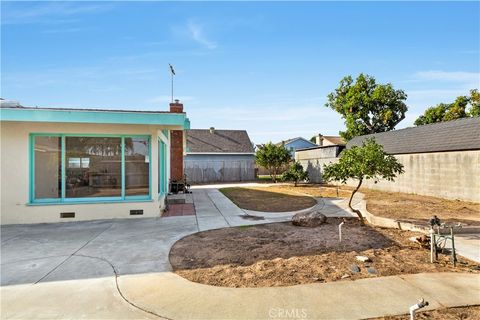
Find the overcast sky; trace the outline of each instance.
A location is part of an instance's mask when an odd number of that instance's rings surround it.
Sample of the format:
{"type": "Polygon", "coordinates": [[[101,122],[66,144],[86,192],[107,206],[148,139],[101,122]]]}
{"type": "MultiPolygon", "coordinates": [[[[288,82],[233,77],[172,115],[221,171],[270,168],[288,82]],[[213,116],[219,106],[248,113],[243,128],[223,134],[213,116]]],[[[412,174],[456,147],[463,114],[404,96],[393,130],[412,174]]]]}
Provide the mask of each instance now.
{"type": "Polygon", "coordinates": [[[343,76],[365,73],[375,76],[380,83],[388,82],[407,93],[409,110],[406,118],[397,128],[411,126],[416,117],[427,107],[442,102],[451,102],[459,95],[467,94],[470,89],[480,87],[480,2],[449,3],[445,2],[370,2],[366,3],[332,2],[238,2],[232,3],[108,2],[2,2],[1,97],[16,100],[27,106],[101,108],[147,110],[167,110],[170,97],[170,80],[168,62],[176,67],[175,97],[183,101],[193,128],[246,129],[255,143],[283,140],[298,136],[309,138],[314,134],[335,135],[345,127],[340,116],[324,106],[327,94],[335,89],[343,76]]]}

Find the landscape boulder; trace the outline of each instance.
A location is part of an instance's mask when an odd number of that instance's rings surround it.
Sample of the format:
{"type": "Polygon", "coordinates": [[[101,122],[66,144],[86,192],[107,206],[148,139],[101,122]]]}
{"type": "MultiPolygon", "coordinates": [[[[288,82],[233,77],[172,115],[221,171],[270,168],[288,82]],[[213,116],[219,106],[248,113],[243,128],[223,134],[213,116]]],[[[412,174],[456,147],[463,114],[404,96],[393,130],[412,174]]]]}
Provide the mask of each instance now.
{"type": "Polygon", "coordinates": [[[295,214],[292,218],[292,224],[296,226],[309,227],[316,227],[321,225],[326,222],[327,217],[321,213],[317,211],[311,211],[313,212],[299,213],[295,214]]]}

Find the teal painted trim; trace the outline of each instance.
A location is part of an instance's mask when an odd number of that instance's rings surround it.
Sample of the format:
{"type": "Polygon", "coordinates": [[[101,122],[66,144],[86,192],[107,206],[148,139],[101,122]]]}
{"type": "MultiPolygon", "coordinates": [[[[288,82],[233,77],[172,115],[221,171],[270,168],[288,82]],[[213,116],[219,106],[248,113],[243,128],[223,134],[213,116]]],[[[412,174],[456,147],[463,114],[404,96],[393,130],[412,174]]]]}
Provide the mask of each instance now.
{"type": "Polygon", "coordinates": [[[62,136],[61,139],[61,200],[65,199],[66,195],[66,149],[66,145],[65,136],[62,136]]]}
{"type": "Polygon", "coordinates": [[[183,125],[183,127],[185,130],[189,130],[190,128],[190,120],[187,118],[186,117],[183,125]]]}
{"type": "Polygon", "coordinates": [[[125,199],[126,189],[125,191],[126,182],[126,178],[125,173],[126,169],[125,160],[125,137],[121,137],[121,198],[124,199],[125,199]]]}
{"type": "Polygon", "coordinates": [[[42,132],[38,133],[34,132],[29,134],[36,136],[46,136],[67,137],[94,137],[119,138],[123,137],[128,138],[149,138],[151,134],[110,134],[94,133],[88,134],[90,133],[70,133],[66,134],[62,133],[48,133],[42,132]]]}
{"type": "Polygon", "coordinates": [[[34,185],[35,187],[34,165],[35,161],[35,154],[34,150],[35,140],[34,136],[31,133],[29,136],[29,183],[30,181],[29,190],[29,202],[32,202],[34,198],[34,194],[35,190],[34,185]]]}
{"type": "Polygon", "coordinates": [[[2,121],[48,122],[81,123],[121,124],[161,125],[181,126],[185,128],[187,124],[189,129],[190,122],[184,113],[160,113],[134,112],[124,111],[125,112],[114,111],[68,110],[36,109],[18,108],[3,108],[0,112],[2,121]]]}
{"type": "Polygon", "coordinates": [[[126,195],[125,200],[152,200],[150,196],[139,195],[137,196],[127,196],[126,195]]]}
{"type": "Polygon", "coordinates": [[[149,135],[147,142],[148,140],[149,148],[149,192],[148,197],[151,198],[152,198],[152,190],[153,186],[152,185],[152,152],[152,140],[149,135]]]}
{"type": "Polygon", "coordinates": [[[98,204],[119,203],[126,203],[147,202],[153,202],[153,199],[137,199],[115,200],[105,200],[102,198],[89,198],[91,199],[95,199],[97,200],[81,201],[76,201],[72,198],[71,201],[65,202],[38,202],[38,201],[27,203],[28,206],[35,206],[56,205],[65,205],[86,204],[98,204]]]}

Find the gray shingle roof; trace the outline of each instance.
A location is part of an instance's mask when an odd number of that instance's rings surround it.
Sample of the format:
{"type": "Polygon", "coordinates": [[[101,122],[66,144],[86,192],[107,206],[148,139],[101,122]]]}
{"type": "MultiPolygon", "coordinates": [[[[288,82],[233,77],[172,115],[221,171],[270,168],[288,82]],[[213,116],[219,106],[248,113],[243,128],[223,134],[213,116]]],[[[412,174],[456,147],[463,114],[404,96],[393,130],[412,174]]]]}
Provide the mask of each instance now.
{"type": "Polygon", "coordinates": [[[253,146],[248,134],[245,130],[217,130],[216,128],[212,134],[209,129],[192,129],[187,131],[187,153],[197,152],[202,153],[254,153],[253,146]]]}
{"type": "Polygon", "coordinates": [[[382,144],[386,153],[393,154],[401,154],[467,150],[476,150],[480,149],[480,117],[473,117],[471,118],[466,118],[450,121],[408,128],[386,132],[356,137],[348,142],[347,148],[357,145],[358,147],[367,138],[374,137],[377,143],[382,144]]]}

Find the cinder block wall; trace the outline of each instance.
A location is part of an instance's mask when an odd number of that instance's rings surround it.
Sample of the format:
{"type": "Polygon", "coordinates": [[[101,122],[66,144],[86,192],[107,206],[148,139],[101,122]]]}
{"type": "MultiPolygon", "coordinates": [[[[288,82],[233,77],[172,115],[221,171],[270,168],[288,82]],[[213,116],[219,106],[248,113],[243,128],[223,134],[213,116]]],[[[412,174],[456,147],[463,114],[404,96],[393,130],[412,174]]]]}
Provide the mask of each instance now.
{"type": "MultiPolygon", "coordinates": [[[[387,191],[409,193],[439,197],[449,199],[454,199],[477,202],[480,202],[480,150],[475,150],[471,151],[463,151],[394,155],[404,166],[405,173],[397,177],[394,182],[390,182],[382,180],[375,184],[373,181],[366,181],[363,185],[369,188],[387,191]]],[[[328,157],[326,153],[297,152],[296,157],[308,171],[311,181],[318,183],[323,181],[321,176],[323,165],[338,161],[338,158],[328,157]]],[[[353,181],[348,185],[355,185],[353,181]]]]}

